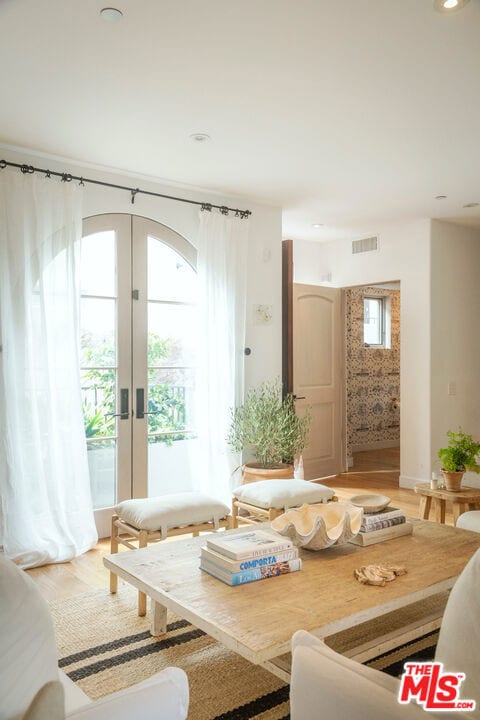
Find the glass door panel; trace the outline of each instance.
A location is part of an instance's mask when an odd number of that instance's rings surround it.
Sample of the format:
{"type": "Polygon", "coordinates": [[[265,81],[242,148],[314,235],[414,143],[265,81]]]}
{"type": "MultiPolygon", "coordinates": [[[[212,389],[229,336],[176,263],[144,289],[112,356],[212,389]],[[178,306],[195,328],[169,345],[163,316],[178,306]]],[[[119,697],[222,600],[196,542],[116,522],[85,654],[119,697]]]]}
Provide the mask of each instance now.
{"type": "Polygon", "coordinates": [[[80,315],[81,339],[80,343],[82,400],[92,495],[94,509],[114,506],[116,498],[116,486],[115,469],[116,441],[115,404],[117,380],[116,348],[115,233],[111,231],[91,234],[83,238],[81,250],[82,261],[80,315]]]}
{"type": "Polygon", "coordinates": [[[190,263],[177,250],[151,236],[148,239],[148,300],[165,300],[195,303],[197,299],[197,276],[190,263]]]}
{"type": "MultiPolygon", "coordinates": [[[[193,249],[185,240],[169,229],[135,218],[139,224],[138,241],[144,245],[138,256],[145,255],[147,270],[146,279],[147,283],[145,303],[146,327],[146,358],[137,357],[135,374],[139,382],[144,379],[146,389],[144,430],[147,453],[145,460],[147,482],[144,492],[149,496],[193,490],[195,485],[193,452],[196,442],[195,419],[196,327],[197,276],[194,268],[195,256],[193,249]]],[[[143,346],[140,338],[137,346],[143,346]]]]}
{"type": "Polygon", "coordinates": [[[148,301],[148,358],[149,366],[176,367],[191,367],[195,365],[196,351],[197,344],[196,339],[197,315],[195,306],[189,304],[155,301],[148,301]]]}
{"type": "Polygon", "coordinates": [[[125,303],[125,278],[130,275],[129,260],[131,250],[129,222],[117,216],[99,216],[84,220],[84,234],[81,242],[80,363],[82,399],[87,452],[93,503],[100,535],[105,536],[113,507],[119,499],[131,496],[130,467],[125,473],[124,460],[129,462],[131,429],[123,426],[131,424],[131,419],[119,418],[121,388],[130,393],[130,376],[124,365],[130,365],[130,358],[125,359],[125,347],[130,348],[130,322],[122,320],[125,303]]]}
{"type": "Polygon", "coordinates": [[[195,486],[191,451],[196,442],[195,420],[196,314],[197,277],[194,269],[196,258],[195,250],[185,239],[170,229],[147,219],[125,215],[104,215],[85,219],[82,243],[81,282],[81,385],[92,494],[100,536],[106,536],[114,504],[126,498],[193,490],[195,486]],[[125,400],[128,395],[128,408],[125,412],[125,400]]]}

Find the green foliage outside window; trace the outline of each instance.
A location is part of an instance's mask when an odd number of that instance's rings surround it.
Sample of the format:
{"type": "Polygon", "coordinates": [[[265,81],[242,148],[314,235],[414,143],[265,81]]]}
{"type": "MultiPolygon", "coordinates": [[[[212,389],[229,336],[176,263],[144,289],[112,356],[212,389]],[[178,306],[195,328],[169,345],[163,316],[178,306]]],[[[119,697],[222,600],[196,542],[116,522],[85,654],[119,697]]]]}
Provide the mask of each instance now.
{"type": "MultiPolygon", "coordinates": [[[[185,389],[182,385],[183,375],[181,370],[162,370],[161,365],[175,365],[180,355],[180,350],[173,340],[162,338],[154,333],[149,333],[147,354],[149,370],[148,415],[148,433],[168,431],[173,434],[150,437],[148,442],[153,443],[161,442],[170,446],[174,441],[192,437],[181,432],[186,429],[186,414],[185,389]]],[[[91,366],[83,370],[82,375],[83,407],[85,434],[87,438],[101,439],[115,434],[115,423],[116,401],[115,370],[110,368],[115,364],[115,348],[113,338],[103,340],[101,344],[93,343],[91,337],[85,335],[82,339],[84,365],[91,366]]],[[[100,443],[94,443],[97,449],[100,443]]],[[[130,409],[133,402],[130,398],[130,409]]]]}

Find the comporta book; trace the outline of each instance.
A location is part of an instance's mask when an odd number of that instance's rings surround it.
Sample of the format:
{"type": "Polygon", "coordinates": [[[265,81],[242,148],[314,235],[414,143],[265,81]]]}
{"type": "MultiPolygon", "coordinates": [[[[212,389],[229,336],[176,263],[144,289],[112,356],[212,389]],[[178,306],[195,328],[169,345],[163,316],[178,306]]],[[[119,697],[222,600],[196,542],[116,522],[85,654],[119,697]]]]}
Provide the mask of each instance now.
{"type": "Polygon", "coordinates": [[[234,573],[227,572],[218,566],[202,558],[200,566],[201,569],[214,577],[231,586],[239,585],[270,578],[295,572],[301,569],[302,562],[300,558],[293,559],[293,560],[264,565],[260,567],[234,573]]]}
{"type": "Polygon", "coordinates": [[[259,568],[263,566],[292,560],[298,557],[298,549],[294,547],[278,552],[270,552],[263,556],[252,558],[246,558],[239,560],[232,559],[207,547],[201,548],[201,561],[205,560],[228,572],[233,573],[259,568]]]}
{"type": "Polygon", "coordinates": [[[210,538],[206,540],[208,548],[217,552],[234,560],[251,559],[274,553],[283,551],[293,547],[293,542],[289,539],[262,531],[251,531],[243,533],[210,538]]]}

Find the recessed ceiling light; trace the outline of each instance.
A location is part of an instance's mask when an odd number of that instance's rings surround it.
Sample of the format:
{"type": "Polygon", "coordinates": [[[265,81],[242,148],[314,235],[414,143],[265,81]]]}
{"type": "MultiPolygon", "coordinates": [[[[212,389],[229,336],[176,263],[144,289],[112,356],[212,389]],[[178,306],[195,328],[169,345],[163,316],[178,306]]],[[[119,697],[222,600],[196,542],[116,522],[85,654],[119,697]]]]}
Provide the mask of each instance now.
{"type": "Polygon", "coordinates": [[[463,205],[463,208],[469,208],[476,207],[480,205],[480,203],[476,202],[471,202],[473,203],[468,203],[463,205]]]}
{"type": "Polygon", "coordinates": [[[451,13],[456,12],[462,9],[470,0],[433,0],[434,9],[439,12],[446,13],[451,13]]]}
{"type": "Polygon", "coordinates": [[[312,226],[314,228],[318,228],[323,227],[323,223],[313,223],[312,226]]]}
{"type": "Polygon", "coordinates": [[[206,133],[194,133],[190,135],[190,139],[195,142],[200,143],[207,142],[212,138],[206,133]]]}
{"type": "Polygon", "coordinates": [[[447,196],[445,195],[439,195],[434,197],[436,198],[434,199],[440,200],[447,199],[447,196]]]}
{"type": "Polygon", "coordinates": [[[100,14],[103,20],[110,22],[116,22],[123,18],[123,14],[120,10],[111,7],[107,7],[100,10],[100,14]]]}

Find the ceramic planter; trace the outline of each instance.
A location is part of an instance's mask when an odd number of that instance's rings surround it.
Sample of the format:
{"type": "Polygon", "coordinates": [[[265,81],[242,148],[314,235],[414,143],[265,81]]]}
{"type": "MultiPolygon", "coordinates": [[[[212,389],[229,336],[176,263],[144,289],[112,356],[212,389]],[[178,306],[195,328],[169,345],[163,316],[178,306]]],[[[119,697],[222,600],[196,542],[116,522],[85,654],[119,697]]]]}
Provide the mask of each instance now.
{"type": "Polygon", "coordinates": [[[287,464],[279,464],[275,466],[265,467],[260,463],[248,463],[242,466],[242,472],[243,484],[260,481],[260,480],[279,479],[294,479],[294,469],[293,465],[287,464]]]}
{"type": "Polygon", "coordinates": [[[458,492],[461,488],[462,479],[465,471],[450,472],[443,470],[442,471],[445,483],[445,487],[447,491],[458,492]]]}

